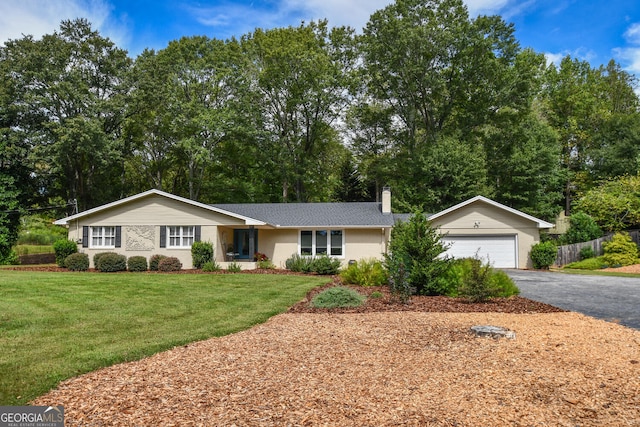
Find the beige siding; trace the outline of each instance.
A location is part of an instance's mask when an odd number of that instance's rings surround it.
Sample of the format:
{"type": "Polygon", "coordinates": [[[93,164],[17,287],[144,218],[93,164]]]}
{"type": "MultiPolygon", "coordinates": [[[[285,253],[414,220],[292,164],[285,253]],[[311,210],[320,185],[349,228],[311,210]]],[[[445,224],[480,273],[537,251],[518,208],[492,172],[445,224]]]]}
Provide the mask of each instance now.
{"type": "Polygon", "coordinates": [[[100,252],[116,252],[128,256],[145,256],[148,260],[151,255],[158,254],[177,257],[182,263],[185,269],[192,268],[191,251],[187,248],[182,249],[160,248],[160,226],[201,226],[201,240],[214,243],[214,249],[219,252],[215,242],[219,241],[218,236],[217,226],[221,224],[242,224],[241,220],[157,195],[152,195],[131,202],[98,212],[71,222],[69,226],[69,238],[78,242],[78,251],[89,254],[91,266],[93,268],[93,255],[100,252]],[[121,248],[83,248],[81,244],[83,226],[122,226],[121,248]]]}
{"type": "Polygon", "coordinates": [[[504,235],[517,235],[518,268],[531,268],[530,251],[532,245],[539,242],[539,230],[534,222],[526,219],[500,208],[480,202],[476,202],[436,219],[432,224],[442,232],[451,236],[504,235]]]}

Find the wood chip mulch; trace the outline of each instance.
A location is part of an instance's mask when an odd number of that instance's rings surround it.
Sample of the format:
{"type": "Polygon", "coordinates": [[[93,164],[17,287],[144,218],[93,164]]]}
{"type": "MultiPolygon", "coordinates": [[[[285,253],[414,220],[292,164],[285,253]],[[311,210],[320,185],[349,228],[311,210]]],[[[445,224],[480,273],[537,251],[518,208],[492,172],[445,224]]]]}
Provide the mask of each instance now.
{"type": "Polygon", "coordinates": [[[62,382],[56,389],[32,402],[37,405],[64,405],[67,426],[527,426],[640,426],[640,331],[517,297],[479,305],[442,297],[413,297],[409,305],[397,304],[383,288],[358,288],[362,293],[382,292],[382,298],[370,298],[362,308],[329,312],[308,307],[315,291],[285,313],[246,331],[183,346],[137,361],[109,367],[62,382]],[[473,325],[495,325],[515,331],[516,339],[478,338],[469,331],[473,325]]]}

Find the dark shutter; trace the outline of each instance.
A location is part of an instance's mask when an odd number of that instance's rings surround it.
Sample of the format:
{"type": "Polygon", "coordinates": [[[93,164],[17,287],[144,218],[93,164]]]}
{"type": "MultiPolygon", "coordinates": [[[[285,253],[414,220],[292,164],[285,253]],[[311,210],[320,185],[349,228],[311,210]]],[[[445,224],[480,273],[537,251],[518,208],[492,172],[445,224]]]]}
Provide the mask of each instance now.
{"type": "Polygon", "coordinates": [[[89,245],[89,227],[87,226],[83,226],[82,245],[83,248],[87,248],[89,245]]]}
{"type": "Polygon", "coordinates": [[[161,226],[160,229],[160,248],[166,248],[167,241],[167,237],[166,235],[167,231],[167,227],[165,226],[161,226]]]}
{"type": "Polygon", "coordinates": [[[195,226],[195,230],[194,239],[196,242],[200,242],[201,240],[201,226],[197,225],[199,226],[195,226]]]}
{"type": "Polygon", "coordinates": [[[121,226],[116,226],[115,229],[115,246],[116,248],[120,248],[121,246],[121,226]]]}

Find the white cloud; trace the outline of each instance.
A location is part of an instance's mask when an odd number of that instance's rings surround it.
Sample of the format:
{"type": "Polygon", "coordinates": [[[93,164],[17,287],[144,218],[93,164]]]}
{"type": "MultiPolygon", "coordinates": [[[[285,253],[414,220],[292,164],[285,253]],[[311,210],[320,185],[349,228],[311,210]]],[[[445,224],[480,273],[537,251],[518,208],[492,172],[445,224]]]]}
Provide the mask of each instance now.
{"type": "Polygon", "coordinates": [[[632,44],[640,44],[640,23],[634,23],[625,31],[624,36],[627,41],[628,42],[632,44]]]}
{"type": "Polygon", "coordinates": [[[299,11],[307,19],[317,20],[326,18],[329,22],[329,26],[351,26],[358,32],[365,26],[371,16],[374,12],[387,6],[394,2],[389,0],[353,0],[349,1],[341,0],[283,0],[282,5],[285,12],[299,11]]]}
{"type": "Polygon", "coordinates": [[[32,35],[36,40],[47,34],[51,34],[58,29],[62,20],[81,18],[87,18],[91,23],[93,28],[99,30],[102,35],[109,38],[121,47],[129,38],[129,33],[123,25],[112,18],[112,6],[105,0],[2,0],[0,4],[0,45],[10,39],[19,39],[26,35],[32,35]]]}

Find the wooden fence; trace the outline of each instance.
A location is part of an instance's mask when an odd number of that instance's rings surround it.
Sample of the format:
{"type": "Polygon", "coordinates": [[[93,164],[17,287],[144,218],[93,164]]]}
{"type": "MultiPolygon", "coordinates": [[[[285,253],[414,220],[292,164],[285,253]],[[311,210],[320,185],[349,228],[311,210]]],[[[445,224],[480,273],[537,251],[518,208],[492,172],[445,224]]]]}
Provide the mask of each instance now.
{"type": "MultiPolygon", "coordinates": [[[[580,250],[584,247],[591,247],[597,257],[603,254],[603,250],[602,243],[611,240],[613,233],[610,233],[600,238],[586,242],[583,242],[569,245],[559,246],[557,254],[556,263],[557,266],[562,266],[580,260],[580,250]]],[[[627,231],[631,238],[636,244],[640,246],[640,230],[627,231]]]]}

